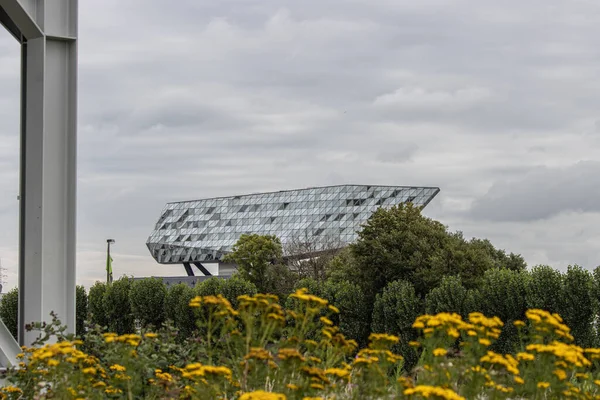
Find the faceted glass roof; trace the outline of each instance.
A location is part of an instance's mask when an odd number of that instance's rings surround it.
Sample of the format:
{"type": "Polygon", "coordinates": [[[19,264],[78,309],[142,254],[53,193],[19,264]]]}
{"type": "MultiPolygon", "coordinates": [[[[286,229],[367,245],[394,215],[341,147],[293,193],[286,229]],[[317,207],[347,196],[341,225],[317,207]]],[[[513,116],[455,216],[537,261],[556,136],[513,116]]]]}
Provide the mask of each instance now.
{"type": "Polygon", "coordinates": [[[375,186],[359,185],[343,185],[226,197],[171,203],[166,205],[153,231],[147,241],[147,245],[152,255],[159,263],[172,264],[188,262],[216,262],[224,256],[244,233],[271,234],[277,236],[284,246],[296,239],[308,238],[316,240],[327,238],[343,245],[355,241],[362,224],[380,207],[386,208],[408,202],[424,207],[438,194],[439,188],[429,187],[375,186]]]}

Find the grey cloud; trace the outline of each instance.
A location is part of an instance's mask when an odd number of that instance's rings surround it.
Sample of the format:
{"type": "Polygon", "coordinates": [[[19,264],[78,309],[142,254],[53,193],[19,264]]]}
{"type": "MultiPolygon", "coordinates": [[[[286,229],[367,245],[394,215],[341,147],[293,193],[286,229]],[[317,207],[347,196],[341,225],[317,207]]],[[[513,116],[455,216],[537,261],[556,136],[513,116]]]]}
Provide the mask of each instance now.
{"type": "Polygon", "coordinates": [[[377,159],[382,162],[386,163],[399,164],[404,163],[410,160],[418,150],[418,146],[413,143],[409,143],[405,144],[400,144],[394,149],[382,152],[377,155],[377,159]]]}
{"type": "MultiPolygon", "coordinates": [[[[154,263],[143,242],[166,201],[325,184],[349,183],[436,185],[443,190],[426,212],[466,234],[484,236],[512,251],[522,252],[534,263],[594,262],[599,247],[571,238],[558,226],[567,222],[574,231],[584,230],[589,237],[600,237],[600,229],[589,225],[597,208],[586,198],[595,196],[597,165],[585,163],[562,169],[556,167],[596,158],[600,144],[597,129],[600,84],[594,73],[600,66],[600,50],[595,42],[600,24],[600,11],[596,2],[545,0],[495,2],[462,0],[281,0],[180,0],[175,6],[168,0],[88,0],[80,3],[79,138],[79,274],[86,282],[101,275],[104,239],[108,235],[117,237],[123,272],[172,275],[176,271],[154,263]],[[548,181],[572,188],[568,198],[548,181]],[[589,188],[579,181],[581,176],[591,183],[589,188]]],[[[18,158],[9,159],[18,141],[18,47],[7,34],[0,37],[0,136],[14,145],[0,154],[3,171],[0,204],[12,207],[12,189],[17,189],[18,158]]],[[[7,212],[0,217],[0,235],[6,247],[15,249],[14,216],[7,212]]],[[[7,267],[16,268],[14,258],[7,258],[7,267]]]]}
{"type": "Polygon", "coordinates": [[[498,182],[493,185],[486,194],[474,201],[469,213],[473,218],[500,221],[528,221],[544,219],[566,212],[600,212],[600,162],[581,162],[570,166],[559,168],[540,167],[534,170],[517,180],[506,182],[498,182]]]}

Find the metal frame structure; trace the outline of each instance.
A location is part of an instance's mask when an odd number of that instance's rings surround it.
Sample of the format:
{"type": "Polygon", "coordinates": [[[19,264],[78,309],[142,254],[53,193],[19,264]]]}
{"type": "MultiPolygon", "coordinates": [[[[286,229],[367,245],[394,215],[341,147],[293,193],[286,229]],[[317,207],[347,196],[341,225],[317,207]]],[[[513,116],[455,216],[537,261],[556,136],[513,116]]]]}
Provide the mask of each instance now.
{"type": "MultiPolygon", "coordinates": [[[[76,217],[76,148],[78,0],[0,0],[0,22],[21,45],[21,122],[19,279],[19,326],[18,343],[29,346],[35,339],[36,333],[24,330],[27,323],[47,321],[53,311],[72,333],[75,328],[75,253],[76,217]]],[[[0,364],[14,363],[14,339],[5,337],[6,333],[0,326],[0,364]]]]}

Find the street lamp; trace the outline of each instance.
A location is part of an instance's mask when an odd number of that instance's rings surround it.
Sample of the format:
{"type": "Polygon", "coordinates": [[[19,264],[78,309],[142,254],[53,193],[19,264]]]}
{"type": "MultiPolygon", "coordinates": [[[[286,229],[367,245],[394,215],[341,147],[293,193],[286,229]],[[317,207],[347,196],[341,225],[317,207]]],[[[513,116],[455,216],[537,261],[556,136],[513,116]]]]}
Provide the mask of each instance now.
{"type": "Polygon", "coordinates": [[[112,281],[112,259],[110,255],[110,246],[115,243],[115,239],[107,239],[107,262],[106,266],[107,280],[107,284],[110,284],[112,281]]]}

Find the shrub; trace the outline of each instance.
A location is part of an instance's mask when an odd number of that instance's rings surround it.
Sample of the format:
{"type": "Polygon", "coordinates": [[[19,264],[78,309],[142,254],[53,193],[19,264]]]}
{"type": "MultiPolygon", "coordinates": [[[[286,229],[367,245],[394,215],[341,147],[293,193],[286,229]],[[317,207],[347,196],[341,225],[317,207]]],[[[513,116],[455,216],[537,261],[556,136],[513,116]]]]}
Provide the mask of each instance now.
{"type": "Polygon", "coordinates": [[[224,281],[221,288],[221,294],[231,303],[233,307],[238,307],[238,297],[242,295],[248,295],[252,296],[257,294],[257,289],[255,285],[251,282],[245,279],[239,274],[234,274],[232,277],[224,281]]]}
{"type": "Polygon", "coordinates": [[[225,280],[221,278],[217,277],[211,277],[201,282],[198,282],[195,287],[195,295],[202,296],[217,295],[222,293],[225,280]]]}
{"type": "Polygon", "coordinates": [[[326,281],[323,287],[323,296],[333,305],[338,308],[340,312],[335,314],[333,320],[335,324],[339,326],[340,332],[347,337],[354,339],[363,344],[365,343],[369,335],[369,320],[368,309],[364,293],[359,286],[348,281],[326,281]]]}
{"type": "Polygon", "coordinates": [[[372,332],[383,332],[393,334],[401,337],[400,348],[401,353],[405,358],[405,362],[409,368],[415,365],[417,358],[417,354],[415,350],[408,346],[408,342],[415,340],[417,336],[417,332],[412,327],[415,318],[423,312],[423,302],[417,295],[414,287],[408,282],[399,280],[392,282],[386,286],[382,292],[377,295],[374,306],[372,328],[372,332]]]}
{"type": "Polygon", "coordinates": [[[18,303],[19,301],[18,288],[13,288],[3,296],[0,302],[0,318],[11,333],[15,339],[17,339],[18,333],[18,303]]]}
{"type": "Polygon", "coordinates": [[[152,326],[156,328],[160,327],[164,321],[164,304],[167,291],[165,284],[158,278],[148,278],[140,280],[134,281],[131,287],[130,298],[131,308],[133,315],[140,323],[144,327],[152,326]]]}
{"type": "Polygon", "coordinates": [[[553,313],[557,313],[561,311],[561,298],[560,294],[563,286],[563,275],[558,271],[548,266],[535,266],[530,273],[531,278],[527,290],[526,300],[528,308],[542,309],[553,313]]]}
{"type": "Polygon", "coordinates": [[[468,290],[462,285],[461,278],[457,276],[449,276],[443,278],[439,287],[432,289],[427,295],[425,300],[427,313],[431,314],[435,314],[443,312],[457,313],[466,318],[469,313],[476,310],[477,306],[477,301],[479,293],[475,290],[468,290]]]}
{"type": "Polygon", "coordinates": [[[133,280],[127,277],[123,277],[107,286],[103,299],[103,306],[106,313],[106,317],[108,321],[108,326],[111,331],[120,334],[132,333],[134,330],[134,319],[131,308],[130,295],[133,280]]]}
{"type": "Polygon", "coordinates": [[[166,317],[172,321],[179,332],[179,339],[184,340],[190,337],[195,329],[195,319],[193,310],[189,305],[190,301],[194,298],[195,294],[192,288],[185,284],[178,284],[170,287],[167,292],[164,303],[164,312],[166,317]]]}
{"type": "MultiPolygon", "coordinates": [[[[575,346],[568,328],[556,314],[534,309],[525,312],[525,320],[515,321],[523,340],[515,354],[498,354],[489,349],[506,326],[499,318],[472,312],[466,320],[455,314],[444,313],[420,316],[410,323],[417,335],[410,345],[422,349],[418,367],[402,374],[403,359],[392,351],[401,338],[388,334],[371,334],[367,347],[359,350],[355,342],[344,337],[330,321],[336,310],[324,299],[308,294],[302,289],[291,295],[295,300],[293,309],[282,309],[273,295],[259,295],[242,298],[238,308],[234,310],[227,300],[213,296],[193,298],[189,305],[198,311],[197,324],[207,335],[181,343],[174,341],[173,332],[166,328],[154,333],[120,335],[92,330],[84,337],[85,343],[63,335],[54,324],[45,325],[43,337],[57,336],[55,340],[24,349],[20,368],[8,368],[6,381],[13,385],[0,388],[0,397],[10,399],[51,397],[61,399],[81,398],[98,399],[211,399],[218,398],[234,400],[332,398],[341,400],[362,399],[520,399],[599,398],[600,392],[599,349],[575,346]],[[457,341],[461,343],[459,352],[454,350],[457,341]],[[316,335],[316,340],[307,338],[308,334],[316,335]]],[[[415,289],[406,282],[398,281],[388,285],[378,300],[381,307],[397,288],[409,295],[415,289]]]]}
{"type": "Polygon", "coordinates": [[[108,326],[108,322],[107,315],[104,304],[104,295],[105,295],[107,286],[106,283],[97,281],[90,289],[88,299],[88,309],[90,321],[91,323],[104,327],[108,326]]]}
{"type": "Polygon", "coordinates": [[[512,352],[518,341],[517,332],[513,325],[513,321],[520,320],[524,318],[527,305],[527,289],[530,279],[530,275],[526,272],[522,272],[505,269],[492,269],[485,272],[480,289],[481,296],[480,306],[480,310],[487,315],[494,315],[506,322],[506,329],[502,330],[502,335],[496,343],[494,349],[503,353],[508,353],[512,352]]]}
{"type": "Polygon", "coordinates": [[[83,334],[85,330],[85,322],[88,317],[88,297],[86,291],[84,287],[79,284],[76,288],[76,333],[79,335],[83,334]]]}
{"type": "Polygon", "coordinates": [[[569,266],[564,276],[563,285],[562,289],[558,296],[561,304],[559,313],[563,316],[566,324],[570,326],[576,343],[582,346],[592,346],[595,339],[593,329],[593,324],[597,310],[596,303],[593,294],[593,278],[590,272],[578,266],[569,266]]]}

